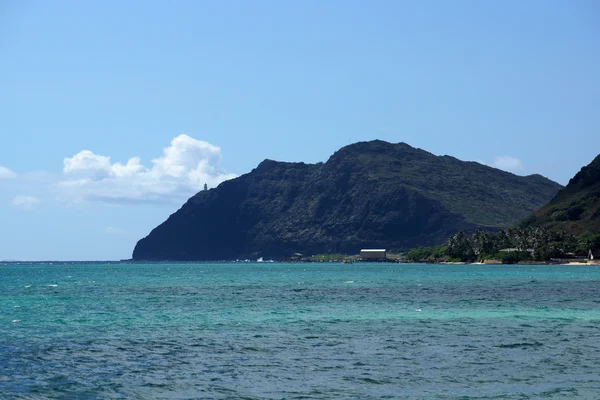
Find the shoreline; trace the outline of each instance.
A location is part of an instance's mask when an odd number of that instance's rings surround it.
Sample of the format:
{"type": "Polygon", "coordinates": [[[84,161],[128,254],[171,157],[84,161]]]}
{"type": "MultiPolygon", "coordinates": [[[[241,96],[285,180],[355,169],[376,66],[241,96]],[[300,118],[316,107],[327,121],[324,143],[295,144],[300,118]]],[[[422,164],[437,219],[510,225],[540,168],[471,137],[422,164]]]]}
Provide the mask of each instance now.
{"type": "Polygon", "coordinates": [[[587,260],[584,262],[573,261],[567,262],[530,261],[513,263],[504,263],[498,260],[488,260],[482,262],[439,261],[423,260],[409,261],[398,259],[393,259],[389,258],[385,260],[352,260],[348,263],[341,259],[323,260],[281,260],[271,259],[262,262],[251,260],[139,260],[125,259],[117,261],[112,260],[108,261],[36,261],[0,261],[0,265],[45,264],[134,264],[138,263],[145,264],[158,264],[181,263],[187,264],[202,263],[273,263],[306,264],[325,264],[333,263],[337,264],[372,263],[422,264],[459,265],[534,265],[539,266],[543,265],[556,266],[600,266],[600,260],[587,260]]]}
{"type": "Polygon", "coordinates": [[[577,262],[559,263],[545,262],[542,261],[538,262],[523,262],[513,263],[491,262],[475,262],[471,263],[467,262],[435,262],[431,264],[456,265],[534,265],[565,266],[600,266],[600,262],[577,262]]]}

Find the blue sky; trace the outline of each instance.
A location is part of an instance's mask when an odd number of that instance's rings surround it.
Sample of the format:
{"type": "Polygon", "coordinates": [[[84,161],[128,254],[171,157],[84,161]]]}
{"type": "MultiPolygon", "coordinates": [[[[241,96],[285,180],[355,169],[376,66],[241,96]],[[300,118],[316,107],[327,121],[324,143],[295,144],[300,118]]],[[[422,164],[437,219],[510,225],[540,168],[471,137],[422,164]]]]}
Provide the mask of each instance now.
{"type": "Polygon", "coordinates": [[[439,155],[448,154],[466,160],[476,160],[524,175],[537,172],[563,184],[600,152],[600,51],[600,7],[596,1],[417,1],[175,1],[105,1],[101,2],[4,0],[0,4],[0,259],[129,259],[135,242],[174,211],[207,180],[212,187],[225,179],[248,172],[265,158],[287,161],[324,162],[334,151],[350,142],[375,139],[407,143],[439,155]]]}

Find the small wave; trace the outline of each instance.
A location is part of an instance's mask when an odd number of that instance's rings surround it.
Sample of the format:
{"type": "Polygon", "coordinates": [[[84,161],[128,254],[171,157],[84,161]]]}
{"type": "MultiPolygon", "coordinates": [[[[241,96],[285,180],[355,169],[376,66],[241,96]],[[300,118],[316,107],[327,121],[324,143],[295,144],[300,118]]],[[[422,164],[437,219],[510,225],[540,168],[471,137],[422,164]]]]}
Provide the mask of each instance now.
{"type": "Polygon", "coordinates": [[[26,285],[23,287],[28,288],[32,287],[30,286],[32,285],[26,285]]]}
{"type": "Polygon", "coordinates": [[[366,377],[367,378],[357,378],[360,380],[367,383],[374,384],[385,384],[386,382],[387,381],[379,380],[375,379],[366,377]]]}
{"type": "Polygon", "coordinates": [[[55,284],[50,284],[46,286],[50,287],[56,287],[59,285],[55,284]]]}
{"type": "Polygon", "coordinates": [[[530,343],[526,342],[521,342],[523,343],[519,343],[505,344],[496,346],[494,347],[503,348],[519,348],[534,347],[538,347],[543,346],[543,343],[537,342],[530,343]]]}
{"type": "Polygon", "coordinates": [[[17,319],[13,320],[12,319],[12,323],[17,323],[22,321],[18,319],[17,319]]]}
{"type": "Polygon", "coordinates": [[[348,284],[353,283],[355,282],[351,280],[349,281],[345,281],[344,283],[348,284]]]}

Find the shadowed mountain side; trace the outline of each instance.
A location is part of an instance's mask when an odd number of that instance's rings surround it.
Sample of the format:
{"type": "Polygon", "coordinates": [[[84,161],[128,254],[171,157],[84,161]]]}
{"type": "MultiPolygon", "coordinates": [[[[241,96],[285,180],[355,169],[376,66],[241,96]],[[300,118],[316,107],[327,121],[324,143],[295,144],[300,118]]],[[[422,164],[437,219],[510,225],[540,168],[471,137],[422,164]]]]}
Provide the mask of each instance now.
{"type": "Polygon", "coordinates": [[[264,257],[285,257],[297,251],[307,254],[328,253],[356,253],[361,247],[380,247],[396,249],[440,243],[457,230],[472,232],[478,229],[495,230],[515,222],[552,198],[561,186],[541,176],[521,177],[476,163],[463,161],[447,156],[440,157],[402,143],[395,144],[379,141],[355,143],[340,149],[324,164],[287,163],[265,160],[256,169],[238,178],[224,182],[215,189],[200,192],[188,200],[184,206],[137,244],[132,258],[139,260],[209,260],[264,257]]]}
{"type": "Polygon", "coordinates": [[[538,210],[531,216],[523,221],[522,226],[541,226],[553,230],[566,231],[578,235],[588,232],[600,234],[600,154],[590,164],[584,167],[571,179],[566,187],[559,191],[549,203],[538,210]]]}

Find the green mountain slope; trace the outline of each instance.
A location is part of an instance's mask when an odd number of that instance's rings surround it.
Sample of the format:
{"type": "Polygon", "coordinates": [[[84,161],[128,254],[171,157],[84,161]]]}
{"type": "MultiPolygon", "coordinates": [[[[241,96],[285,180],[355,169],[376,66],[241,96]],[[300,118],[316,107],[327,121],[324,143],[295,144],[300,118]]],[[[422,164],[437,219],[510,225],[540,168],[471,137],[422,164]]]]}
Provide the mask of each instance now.
{"type": "Polygon", "coordinates": [[[559,230],[568,232],[578,235],[588,232],[595,233],[600,233],[600,154],[588,165],[582,168],[556,196],[546,205],[536,211],[534,215],[524,221],[521,225],[540,226],[553,230],[559,230]]]}
{"type": "Polygon", "coordinates": [[[364,247],[380,247],[398,249],[439,243],[458,230],[472,232],[478,229],[492,230],[511,225],[551,199],[562,186],[538,175],[521,177],[473,162],[465,162],[449,156],[437,156],[403,143],[393,144],[381,141],[355,143],[340,149],[326,163],[312,164],[279,162],[266,160],[250,173],[223,183],[214,189],[197,193],[181,208],[136,245],[132,258],[142,260],[205,260],[265,257],[284,257],[296,252],[308,254],[327,253],[355,253],[364,247]]]}

